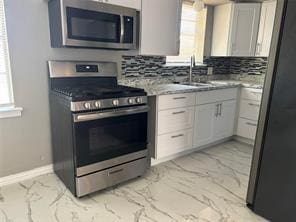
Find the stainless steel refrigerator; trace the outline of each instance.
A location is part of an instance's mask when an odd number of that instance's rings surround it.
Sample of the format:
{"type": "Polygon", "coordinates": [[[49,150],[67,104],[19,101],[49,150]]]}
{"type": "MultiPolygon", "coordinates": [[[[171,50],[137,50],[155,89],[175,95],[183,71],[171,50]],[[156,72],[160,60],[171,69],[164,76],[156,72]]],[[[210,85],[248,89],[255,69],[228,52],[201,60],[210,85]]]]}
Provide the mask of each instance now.
{"type": "Polygon", "coordinates": [[[296,221],[296,0],[278,0],[275,23],[272,39],[272,43],[262,100],[262,104],[258,126],[251,170],[247,199],[248,206],[256,213],[274,222],[285,222],[296,221]]]}

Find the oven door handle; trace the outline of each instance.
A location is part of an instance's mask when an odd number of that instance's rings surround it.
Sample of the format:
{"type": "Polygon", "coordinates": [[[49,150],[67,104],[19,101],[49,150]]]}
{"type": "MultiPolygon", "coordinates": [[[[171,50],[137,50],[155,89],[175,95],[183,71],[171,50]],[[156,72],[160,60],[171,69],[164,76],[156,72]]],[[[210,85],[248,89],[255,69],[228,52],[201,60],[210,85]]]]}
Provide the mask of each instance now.
{"type": "Polygon", "coordinates": [[[130,115],[135,114],[148,112],[149,111],[149,107],[147,106],[142,106],[140,107],[124,109],[120,109],[104,112],[97,112],[82,114],[73,114],[74,122],[82,122],[95,120],[99,119],[115,117],[120,116],[130,115]]]}
{"type": "Polygon", "coordinates": [[[124,25],[124,16],[122,15],[120,15],[120,43],[123,43],[124,41],[125,28],[124,25]]]}

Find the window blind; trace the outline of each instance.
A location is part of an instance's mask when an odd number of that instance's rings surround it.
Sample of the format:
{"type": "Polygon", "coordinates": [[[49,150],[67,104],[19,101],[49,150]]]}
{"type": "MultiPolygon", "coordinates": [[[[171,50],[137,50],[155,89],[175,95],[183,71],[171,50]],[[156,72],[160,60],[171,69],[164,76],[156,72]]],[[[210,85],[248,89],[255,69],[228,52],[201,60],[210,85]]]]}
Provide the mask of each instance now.
{"type": "Polygon", "coordinates": [[[186,2],[183,2],[182,7],[181,25],[180,38],[180,51],[179,56],[167,56],[167,63],[189,63],[190,61],[190,57],[195,54],[196,47],[197,19],[198,19],[197,12],[193,4],[190,4],[186,2]]]}
{"type": "Polygon", "coordinates": [[[7,106],[12,105],[13,101],[11,82],[10,69],[10,65],[8,48],[7,35],[5,18],[4,1],[5,0],[0,0],[0,106],[7,106]]]}

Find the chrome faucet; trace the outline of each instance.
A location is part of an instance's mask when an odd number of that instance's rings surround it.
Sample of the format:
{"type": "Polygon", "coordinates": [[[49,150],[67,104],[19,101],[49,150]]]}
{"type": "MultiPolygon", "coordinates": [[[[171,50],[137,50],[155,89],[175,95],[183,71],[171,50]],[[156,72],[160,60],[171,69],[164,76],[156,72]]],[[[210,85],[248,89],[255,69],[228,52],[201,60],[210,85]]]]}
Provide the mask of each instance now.
{"type": "Polygon", "coordinates": [[[192,54],[190,63],[189,78],[189,84],[193,83],[192,82],[192,75],[193,69],[195,66],[195,56],[193,55],[192,54]]]}

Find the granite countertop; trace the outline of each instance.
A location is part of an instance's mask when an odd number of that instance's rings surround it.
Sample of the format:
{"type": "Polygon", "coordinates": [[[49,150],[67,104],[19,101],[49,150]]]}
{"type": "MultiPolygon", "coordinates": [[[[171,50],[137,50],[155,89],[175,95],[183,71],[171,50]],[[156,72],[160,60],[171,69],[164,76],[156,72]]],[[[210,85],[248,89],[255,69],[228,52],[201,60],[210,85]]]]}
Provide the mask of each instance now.
{"type": "Polygon", "coordinates": [[[264,86],[248,82],[223,80],[224,81],[211,81],[210,80],[208,84],[201,84],[200,86],[196,86],[177,84],[163,84],[141,85],[137,85],[138,88],[142,88],[147,92],[148,96],[164,95],[169,94],[182,93],[186,93],[203,91],[207,91],[219,89],[233,88],[246,87],[251,88],[262,89],[263,87],[264,86]]]}

